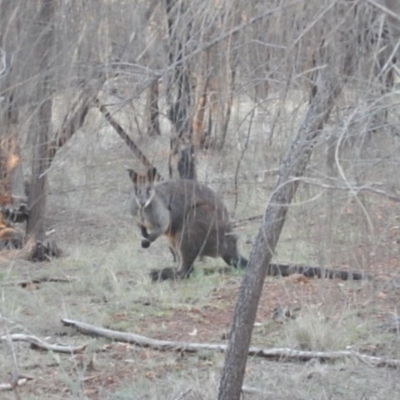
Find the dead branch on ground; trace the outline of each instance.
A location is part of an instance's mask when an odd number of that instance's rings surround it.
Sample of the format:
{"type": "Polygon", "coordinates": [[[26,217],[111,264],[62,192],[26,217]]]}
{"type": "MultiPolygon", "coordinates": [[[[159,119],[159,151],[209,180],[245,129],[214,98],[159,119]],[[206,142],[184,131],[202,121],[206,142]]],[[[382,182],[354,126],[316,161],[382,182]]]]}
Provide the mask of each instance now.
{"type": "Polygon", "coordinates": [[[5,335],[0,337],[1,341],[6,341],[10,339],[12,341],[20,341],[30,343],[31,348],[61,353],[73,354],[82,353],[88,345],[73,346],[60,344],[52,344],[48,343],[37,337],[32,335],[22,334],[11,334],[9,335],[5,335]]]}
{"type": "Polygon", "coordinates": [[[21,280],[5,281],[0,283],[0,287],[13,286],[20,286],[24,288],[30,285],[44,283],[70,283],[76,281],[76,279],[74,278],[64,277],[66,278],[58,277],[40,277],[42,278],[29,279],[21,280]]]}
{"type": "MultiPolygon", "coordinates": [[[[168,350],[193,353],[205,350],[221,352],[225,352],[228,346],[224,344],[194,343],[180,342],[154,339],[132,333],[128,333],[116,331],[77,321],[68,319],[61,319],[62,325],[74,327],[83,334],[93,336],[105,337],[112,340],[129,343],[143,347],[149,347],[159,350],[168,350]]],[[[377,367],[385,367],[400,368],[400,360],[366,355],[352,350],[336,351],[309,351],[295,350],[287,348],[279,348],[265,349],[257,347],[250,347],[248,354],[254,356],[262,357],[274,360],[283,361],[308,361],[312,359],[317,359],[321,361],[333,361],[346,358],[355,358],[369,365],[377,367]]]]}
{"type": "Polygon", "coordinates": [[[9,349],[12,360],[12,372],[8,375],[9,382],[14,393],[14,396],[16,400],[21,400],[21,398],[18,390],[19,372],[19,368],[16,354],[14,346],[9,333],[7,330],[5,337],[4,335],[4,340],[6,343],[9,349]]]}

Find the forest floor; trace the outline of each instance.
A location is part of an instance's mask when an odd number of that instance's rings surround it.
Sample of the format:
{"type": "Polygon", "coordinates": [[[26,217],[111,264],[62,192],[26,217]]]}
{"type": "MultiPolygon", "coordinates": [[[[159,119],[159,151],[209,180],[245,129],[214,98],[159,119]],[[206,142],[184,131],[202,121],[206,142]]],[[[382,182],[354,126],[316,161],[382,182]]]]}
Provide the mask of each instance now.
{"type": "MultiPolygon", "coordinates": [[[[132,161],[129,152],[117,139],[108,139],[115,133],[103,130],[98,137],[93,133],[88,152],[87,138],[77,135],[57,157],[50,178],[48,225],[55,232],[53,236],[64,256],[47,263],[35,264],[18,261],[3,263],[0,270],[0,325],[2,333],[28,333],[52,343],[88,346],[82,354],[70,355],[39,351],[25,343],[4,341],[1,345],[0,382],[7,382],[11,371],[33,378],[18,389],[21,399],[138,399],[201,400],[215,399],[224,358],[222,353],[207,351],[192,353],[156,350],[84,335],[72,328],[63,326],[60,319],[68,318],[119,331],[136,333],[150,338],[195,343],[226,343],[243,272],[207,273],[210,268],[223,266],[223,260],[198,261],[193,275],[187,281],[151,283],[148,274],[151,269],[171,264],[172,260],[165,239],[160,239],[148,249],[141,249],[139,233],[126,210],[131,186],[125,168],[132,161]],[[7,285],[12,281],[44,278],[70,278],[70,282],[48,282],[24,285],[7,285]]],[[[398,203],[375,196],[363,196],[364,209],[346,193],[303,187],[296,196],[277,249],[276,261],[287,262],[361,271],[371,276],[372,280],[360,281],[266,277],[251,344],[264,348],[286,348],[315,351],[352,350],[385,358],[400,359],[399,311],[400,297],[399,251],[400,233],[400,209],[398,203]]],[[[246,369],[244,399],[400,399],[400,383],[397,370],[386,367],[377,367],[355,358],[340,359],[335,362],[274,360],[251,356],[246,369]]],[[[261,135],[255,135],[241,163],[236,186],[234,182],[235,168],[243,148],[230,147],[224,155],[213,151],[198,156],[200,178],[223,195],[229,209],[239,219],[262,214],[277,177],[259,173],[279,166],[279,157],[270,155],[284,150],[269,149],[261,135]]],[[[260,222],[247,222],[237,230],[243,254],[248,255],[260,222]]],[[[142,138],[139,143],[158,165],[164,166],[167,152],[151,146],[142,138]]],[[[15,399],[15,392],[0,392],[0,399],[15,399]]],[[[312,172],[324,152],[317,153],[310,166],[312,172]]]]}

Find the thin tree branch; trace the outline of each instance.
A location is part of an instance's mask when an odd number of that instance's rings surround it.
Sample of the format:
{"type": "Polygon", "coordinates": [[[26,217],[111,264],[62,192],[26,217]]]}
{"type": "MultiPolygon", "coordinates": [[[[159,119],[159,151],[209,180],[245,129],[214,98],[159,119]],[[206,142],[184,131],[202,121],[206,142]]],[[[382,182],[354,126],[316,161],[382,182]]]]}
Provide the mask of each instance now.
{"type": "Polygon", "coordinates": [[[374,0],[367,0],[368,4],[369,3],[381,11],[393,18],[399,22],[400,22],[400,15],[397,14],[385,6],[379,3],[374,0]]]}
{"type": "MultiPolygon", "coordinates": [[[[355,185],[344,186],[332,185],[321,182],[315,180],[304,178],[296,178],[294,179],[299,180],[303,183],[311,185],[320,187],[325,189],[329,189],[345,191],[350,191],[353,193],[357,194],[364,191],[373,193],[387,198],[391,200],[396,202],[400,202],[400,196],[397,195],[375,187],[372,185],[357,186],[355,185]]],[[[374,184],[377,185],[377,183],[374,184]]]]}
{"type": "Polygon", "coordinates": [[[282,8],[288,8],[300,3],[296,0],[289,3],[284,4],[284,6],[280,6],[273,9],[269,9],[265,12],[255,16],[247,21],[238,25],[226,32],[221,34],[220,36],[214,39],[200,47],[196,49],[187,55],[183,57],[182,62],[186,61],[186,59],[189,59],[202,52],[209,49],[220,42],[228,38],[234,34],[241,32],[246,28],[253,25],[257,22],[265,18],[269,17],[282,10],[282,8]]]}
{"type": "MultiPolygon", "coordinates": [[[[118,122],[114,119],[105,106],[97,97],[94,101],[94,103],[99,110],[107,121],[111,125],[133,153],[147,168],[154,168],[154,167],[144,154],[129,136],[118,122]]],[[[156,171],[156,179],[161,180],[162,178],[160,174],[156,171]]]]}
{"type": "Polygon", "coordinates": [[[93,101],[96,97],[103,84],[105,79],[101,78],[97,83],[95,89],[92,88],[83,90],[80,96],[71,108],[65,117],[61,127],[57,132],[54,138],[50,141],[48,149],[48,159],[50,164],[54,157],[58,149],[62,147],[83,125],[93,101]]]}
{"type": "Polygon", "coordinates": [[[18,388],[19,374],[18,362],[14,347],[12,341],[11,336],[7,330],[5,337],[4,335],[4,340],[7,344],[10,350],[12,356],[12,360],[13,368],[12,373],[9,374],[9,379],[10,385],[14,393],[15,399],[17,400],[21,400],[21,399],[18,388]]]}

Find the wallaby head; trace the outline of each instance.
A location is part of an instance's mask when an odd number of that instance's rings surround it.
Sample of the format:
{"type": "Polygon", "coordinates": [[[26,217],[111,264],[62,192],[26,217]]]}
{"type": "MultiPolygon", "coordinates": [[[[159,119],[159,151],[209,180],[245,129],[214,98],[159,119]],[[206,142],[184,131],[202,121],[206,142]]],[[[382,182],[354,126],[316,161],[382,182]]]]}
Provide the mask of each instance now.
{"type": "Polygon", "coordinates": [[[151,168],[153,169],[149,169],[145,175],[141,175],[137,173],[132,169],[128,169],[128,173],[134,185],[134,196],[135,200],[140,208],[144,208],[148,206],[154,197],[155,193],[154,187],[155,179],[157,172],[156,168],[151,168]]]}

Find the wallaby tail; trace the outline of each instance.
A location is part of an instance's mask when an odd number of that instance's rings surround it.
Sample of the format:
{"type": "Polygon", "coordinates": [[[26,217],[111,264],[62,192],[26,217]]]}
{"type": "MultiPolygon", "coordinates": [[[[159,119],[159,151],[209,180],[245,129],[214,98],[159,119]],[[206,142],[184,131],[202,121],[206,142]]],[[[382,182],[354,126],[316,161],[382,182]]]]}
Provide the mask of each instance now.
{"type": "Polygon", "coordinates": [[[301,265],[273,264],[270,264],[268,268],[267,275],[274,276],[278,275],[283,276],[288,276],[296,273],[309,277],[327,278],[331,279],[338,278],[342,280],[360,280],[369,279],[369,277],[362,273],[350,271],[325,269],[318,267],[305,266],[301,265]]]}
{"type": "MultiPolygon", "coordinates": [[[[365,280],[370,279],[370,277],[362,273],[350,271],[326,269],[318,267],[314,267],[301,265],[283,264],[270,264],[267,271],[267,275],[272,276],[281,276],[286,277],[293,274],[300,274],[309,277],[313,277],[333,279],[337,278],[343,280],[365,280]]],[[[245,257],[238,255],[237,257],[231,258],[224,258],[225,262],[229,265],[234,267],[243,269],[247,267],[248,261],[245,257]]]]}

